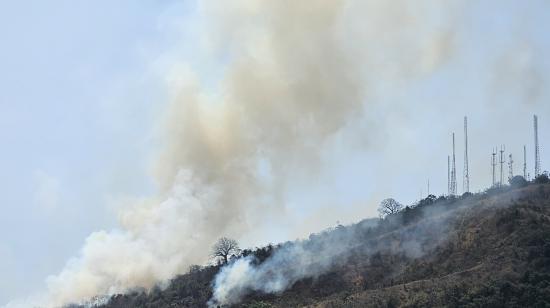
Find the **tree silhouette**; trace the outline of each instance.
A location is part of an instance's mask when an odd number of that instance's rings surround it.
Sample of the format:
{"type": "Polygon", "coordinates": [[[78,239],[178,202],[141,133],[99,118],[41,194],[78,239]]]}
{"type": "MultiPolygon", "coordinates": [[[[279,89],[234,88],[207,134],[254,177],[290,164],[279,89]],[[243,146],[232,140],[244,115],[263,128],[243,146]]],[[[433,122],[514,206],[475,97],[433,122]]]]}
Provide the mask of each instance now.
{"type": "Polygon", "coordinates": [[[387,216],[388,215],[394,214],[400,211],[403,207],[403,205],[396,201],[396,200],[392,198],[388,198],[383,200],[382,200],[378,208],[378,211],[381,218],[383,218],[387,216]]]}
{"type": "Polygon", "coordinates": [[[550,180],[547,173],[546,172],[541,174],[535,179],[535,183],[540,184],[545,184],[550,182],[550,180]]]}
{"type": "Polygon", "coordinates": [[[523,176],[517,175],[516,175],[509,180],[510,186],[514,187],[515,188],[519,188],[524,187],[528,185],[528,183],[523,176]]]}
{"type": "Polygon", "coordinates": [[[240,250],[237,241],[235,240],[224,237],[221,237],[216,243],[213,248],[212,257],[216,259],[221,258],[226,265],[230,257],[238,254],[240,250]]]}

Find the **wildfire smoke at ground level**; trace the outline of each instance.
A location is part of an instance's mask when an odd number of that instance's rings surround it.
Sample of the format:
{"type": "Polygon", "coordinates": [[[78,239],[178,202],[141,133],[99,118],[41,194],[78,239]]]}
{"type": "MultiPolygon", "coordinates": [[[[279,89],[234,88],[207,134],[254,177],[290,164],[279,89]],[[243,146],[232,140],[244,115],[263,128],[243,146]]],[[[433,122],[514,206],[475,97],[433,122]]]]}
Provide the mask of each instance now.
{"type": "MultiPolygon", "coordinates": [[[[499,35],[491,35],[492,41],[480,45],[492,30],[480,25],[479,12],[487,12],[484,6],[455,1],[427,1],[413,5],[407,2],[335,0],[320,3],[285,1],[256,3],[251,1],[201,2],[197,13],[201,27],[194,30],[206,57],[221,67],[220,77],[196,68],[201,62],[176,65],[168,78],[172,99],[161,121],[161,149],[154,169],[160,189],[157,196],[134,202],[119,209],[118,227],[110,231],[96,231],[88,237],[78,255],[69,261],[62,271],[47,280],[47,292],[40,301],[52,306],[84,301],[95,296],[119,293],[138,288],[150,288],[188,270],[190,265],[208,263],[210,247],[220,237],[242,238],[255,232],[261,234],[267,221],[286,221],[291,211],[288,199],[307,184],[313,184],[327,168],[326,157],[349,145],[359,148],[362,154],[374,156],[368,189],[373,194],[362,198],[372,200],[376,194],[415,190],[399,178],[404,169],[423,176],[427,168],[440,169],[432,163],[446,148],[433,140],[443,140],[450,120],[471,107],[469,132],[479,132],[479,117],[517,118],[517,106],[549,112],[545,87],[546,69],[537,56],[546,50],[528,39],[507,41],[499,35]],[[462,105],[456,102],[456,90],[466,94],[462,105]],[[498,110],[494,104],[503,94],[510,99],[500,101],[498,110]],[[428,122],[420,115],[439,117],[428,122]],[[482,70],[485,74],[471,74],[474,68],[482,70]],[[435,138],[424,138],[421,132],[428,132],[435,138]],[[421,149],[421,155],[410,149],[421,149]]],[[[475,133],[470,135],[469,171],[481,178],[481,156],[474,152],[481,147],[475,133]]],[[[497,12],[510,20],[511,27],[530,33],[534,30],[517,26],[515,5],[491,3],[497,12]]],[[[541,12],[536,5],[527,5],[522,17],[541,12]]],[[[282,284],[278,281],[266,281],[269,290],[278,290],[282,284]]],[[[251,269],[244,259],[238,264],[245,273],[251,269]]],[[[216,300],[232,302],[220,291],[216,300]]],[[[309,216],[312,211],[302,210],[297,217],[309,216]]],[[[258,279],[265,279],[263,274],[254,269],[258,279]]],[[[453,171],[454,189],[456,193],[456,171],[453,171]]],[[[359,202],[353,213],[366,205],[359,202]]]]}

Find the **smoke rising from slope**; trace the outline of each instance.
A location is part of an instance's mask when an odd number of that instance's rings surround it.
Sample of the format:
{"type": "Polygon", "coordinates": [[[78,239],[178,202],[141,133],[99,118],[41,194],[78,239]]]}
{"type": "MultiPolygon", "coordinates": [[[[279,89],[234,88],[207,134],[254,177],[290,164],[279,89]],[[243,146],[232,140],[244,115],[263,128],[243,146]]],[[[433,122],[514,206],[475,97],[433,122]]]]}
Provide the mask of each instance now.
{"type": "Polygon", "coordinates": [[[187,79],[168,112],[166,149],[159,160],[158,173],[164,190],[159,200],[148,200],[123,210],[120,217],[121,229],[108,232],[97,232],[88,237],[79,257],[70,261],[62,272],[48,280],[51,305],[79,301],[100,294],[110,294],[136,287],[148,287],[186,271],[189,265],[206,262],[211,244],[222,235],[237,237],[259,220],[260,213],[277,212],[278,204],[260,201],[260,193],[273,193],[278,183],[263,185],[258,179],[258,164],[262,160],[275,182],[284,180],[284,172],[291,166],[306,165],[315,170],[316,152],[326,138],[337,131],[362,111],[364,81],[352,56],[340,41],[337,26],[344,2],[333,1],[316,4],[277,3],[261,4],[245,1],[227,5],[231,14],[221,19],[241,13],[244,20],[259,23],[247,34],[243,25],[234,25],[227,33],[238,35],[230,48],[231,58],[220,86],[221,95],[213,99],[203,96],[201,86],[187,79]]]}
{"type": "MultiPolygon", "coordinates": [[[[473,221],[475,217],[490,217],[490,212],[497,209],[504,209],[518,204],[517,200],[523,200],[534,193],[534,188],[520,190],[516,187],[511,189],[505,188],[498,193],[492,192],[434,201],[423,200],[416,208],[404,210],[396,214],[391,214],[382,220],[368,219],[346,227],[340,226],[310,236],[308,240],[288,242],[274,248],[273,252],[261,263],[252,255],[237,259],[222,268],[215,277],[213,284],[213,295],[208,304],[212,307],[237,304],[248,295],[255,292],[268,293],[280,293],[290,288],[299,280],[318,277],[331,271],[341,275],[343,268],[360,264],[368,264],[375,255],[399,257],[414,259],[425,257],[437,250],[441,253],[449,244],[453,246],[469,237],[465,235],[463,227],[473,221]]],[[[404,269],[396,265],[389,273],[385,273],[387,277],[399,276],[404,269]]],[[[324,282],[331,278],[323,278],[324,282]]]]}
{"type": "MultiPolygon", "coordinates": [[[[206,263],[211,245],[221,236],[240,237],[269,219],[284,214],[285,184],[294,176],[312,177],[320,166],[322,146],[333,136],[359,119],[368,121],[389,111],[379,104],[380,92],[385,95],[409,80],[425,76],[446,64],[455,51],[455,21],[461,11],[459,1],[427,1],[412,5],[405,1],[320,1],[240,1],[202,2],[201,13],[208,27],[201,35],[222,61],[223,75],[219,80],[201,72],[180,72],[182,81],[173,91],[177,94],[166,113],[164,145],[156,170],[162,191],[157,198],[142,201],[125,208],[120,212],[120,228],[109,232],[99,231],[89,236],[78,257],[70,261],[62,272],[48,279],[50,305],[79,301],[100,294],[110,294],[136,287],[148,287],[186,271],[189,265],[206,263]]],[[[417,107],[401,104],[392,107],[392,125],[398,126],[406,111],[417,107]]],[[[274,291],[282,287],[278,281],[269,288],[274,291]]]]}
{"type": "Polygon", "coordinates": [[[390,216],[386,221],[379,221],[375,219],[367,220],[355,225],[347,227],[341,227],[313,236],[309,240],[287,243],[280,247],[275,249],[274,253],[263,262],[258,265],[254,257],[250,256],[239,259],[222,268],[215,278],[213,286],[213,297],[208,304],[213,307],[220,305],[236,304],[245,296],[254,291],[259,291],[265,293],[278,293],[286,290],[299,280],[306,278],[316,278],[323,274],[340,266],[344,266],[352,256],[365,260],[377,253],[382,253],[413,258],[423,257],[449,238],[449,230],[454,220],[464,214],[462,210],[473,205],[467,200],[450,205],[446,204],[439,204],[435,207],[426,207],[414,210],[421,212],[422,221],[411,225],[403,225],[403,215],[390,216]],[[382,232],[377,236],[375,230],[381,223],[382,232]]]}

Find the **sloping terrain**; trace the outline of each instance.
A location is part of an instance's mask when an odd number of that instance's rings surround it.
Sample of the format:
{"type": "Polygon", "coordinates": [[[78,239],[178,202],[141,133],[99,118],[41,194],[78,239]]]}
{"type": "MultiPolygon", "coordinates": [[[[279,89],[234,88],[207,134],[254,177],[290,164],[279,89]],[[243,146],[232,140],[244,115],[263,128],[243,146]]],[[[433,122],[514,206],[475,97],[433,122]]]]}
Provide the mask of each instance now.
{"type": "MultiPolygon", "coordinates": [[[[337,243],[331,239],[346,239],[346,250],[337,250],[338,254],[332,255],[329,267],[291,283],[285,291],[269,294],[251,289],[244,293],[240,301],[232,306],[241,307],[422,307],[430,306],[467,307],[550,307],[550,184],[533,184],[522,188],[492,189],[483,193],[456,198],[430,197],[383,220],[369,219],[350,226],[342,226],[313,235],[301,245],[316,247],[315,242],[337,243]]],[[[159,288],[148,292],[138,291],[124,295],[115,295],[102,307],[205,307],[213,295],[213,281],[220,268],[215,266],[194,269],[184,275],[177,277],[163,290],[159,288]]],[[[258,266],[289,245],[299,245],[294,243],[242,251],[244,256],[253,256],[258,266]]],[[[326,257],[325,250],[319,250],[318,259],[326,257]]]]}

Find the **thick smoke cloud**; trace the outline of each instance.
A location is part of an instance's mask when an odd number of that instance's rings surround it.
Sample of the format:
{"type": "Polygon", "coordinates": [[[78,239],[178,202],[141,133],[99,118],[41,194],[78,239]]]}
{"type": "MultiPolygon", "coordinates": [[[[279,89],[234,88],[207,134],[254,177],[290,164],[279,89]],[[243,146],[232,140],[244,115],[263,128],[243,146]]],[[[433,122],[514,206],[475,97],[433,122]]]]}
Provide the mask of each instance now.
{"type": "MultiPolygon", "coordinates": [[[[400,140],[400,125],[416,107],[394,94],[396,88],[408,90],[409,81],[424,78],[447,64],[457,51],[457,24],[467,3],[460,1],[423,1],[412,4],[407,1],[261,1],[202,1],[199,15],[204,24],[197,32],[213,57],[220,57],[222,76],[214,76],[193,70],[177,72],[179,82],[172,91],[176,94],[167,111],[163,127],[163,148],[155,168],[161,188],[158,197],[137,202],[123,208],[120,213],[120,228],[110,231],[99,231],[89,236],[78,256],[69,261],[60,274],[48,278],[48,293],[45,300],[48,306],[81,301],[97,295],[121,292],[137,287],[149,287],[186,271],[189,265],[207,263],[210,246],[221,236],[240,238],[272,218],[283,217],[287,181],[294,177],[313,178],[321,165],[320,152],[333,136],[345,129],[367,140],[366,144],[380,149],[388,139],[387,125],[379,120],[390,113],[394,140],[400,140]],[[357,130],[354,125],[360,120],[368,126],[357,130]]],[[[249,270],[246,259],[236,264],[245,272],[249,270]]],[[[537,86],[536,80],[529,83],[535,94],[537,86]]],[[[397,157],[387,156],[387,160],[398,161],[397,157]]],[[[278,290],[278,283],[270,289],[278,290]]]]}
{"type": "Polygon", "coordinates": [[[121,228],[110,232],[99,231],[89,236],[78,258],[72,259],[61,273],[48,279],[50,305],[82,301],[99,294],[110,294],[136,287],[148,287],[186,271],[189,265],[207,261],[210,247],[217,238],[223,235],[238,237],[266,215],[278,212],[277,196],[289,168],[300,166],[299,170],[314,170],[317,166],[317,152],[325,140],[361,113],[364,99],[365,82],[349,48],[341,43],[346,40],[339,29],[346,2],[334,1],[318,3],[273,2],[267,5],[244,1],[224,5],[224,12],[218,12],[220,3],[204,5],[205,14],[216,15],[224,24],[211,26],[227,28],[223,38],[232,41],[230,49],[221,51],[231,54],[224,77],[219,86],[221,94],[214,98],[207,96],[192,77],[184,81],[167,113],[165,150],[161,155],[157,168],[163,192],[157,200],[148,200],[124,209],[120,216],[121,228]],[[259,164],[263,164],[263,176],[273,178],[272,184],[259,181],[259,164]],[[239,15],[241,20],[229,20],[239,15]]]}

